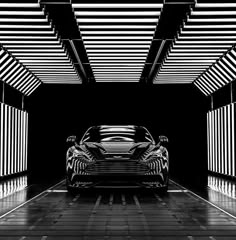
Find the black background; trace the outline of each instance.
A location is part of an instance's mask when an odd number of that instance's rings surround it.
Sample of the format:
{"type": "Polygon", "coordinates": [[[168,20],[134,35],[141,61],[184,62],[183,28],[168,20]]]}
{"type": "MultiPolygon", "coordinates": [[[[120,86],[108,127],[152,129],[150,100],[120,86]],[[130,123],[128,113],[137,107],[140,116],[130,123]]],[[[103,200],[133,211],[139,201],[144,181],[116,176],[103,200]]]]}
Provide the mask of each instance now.
{"type": "Polygon", "coordinates": [[[29,114],[29,179],[34,182],[64,177],[65,170],[66,138],[70,135],[77,134],[80,138],[87,128],[93,125],[106,124],[127,124],[142,125],[148,128],[156,141],[159,135],[165,135],[169,138],[170,172],[171,177],[187,186],[198,187],[206,186],[207,180],[207,143],[206,114],[209,109],[209,99],[204,96],[194,85],[145,85],[133,83],[100,83],[92,85],[43,85],[36,90],[31,96],[26,99],[25,107],[29,114]]]}

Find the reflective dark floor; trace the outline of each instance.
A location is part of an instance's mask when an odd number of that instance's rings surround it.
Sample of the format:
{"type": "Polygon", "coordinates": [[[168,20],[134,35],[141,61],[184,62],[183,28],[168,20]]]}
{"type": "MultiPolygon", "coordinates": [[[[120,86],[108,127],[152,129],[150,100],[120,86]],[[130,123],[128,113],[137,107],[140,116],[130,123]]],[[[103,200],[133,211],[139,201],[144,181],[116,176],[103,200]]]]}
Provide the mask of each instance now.
{"type": "MultiPolygon", "coordinates": [[[[116,240],[123,239],[150,239],[177,240],[182,239],[195,240],[199,239],[203,240],[207,239],[216,240],[236,240],[236,219],[219,208],[221,207],[228,211],[231,206],[232,215],[235,208],[235,192],[223,188],[229,185],[217,179],[209,177],[208,188],[208,197],[211,203],[192,192],[171,181],[169,190],[166,195],[156,194],[150,190],[132,189],[100,189],[83,191],[74,196],[69,194],[66,190],[64,180],[53,187],[49,188],[27,185],[26,177],[22,177],[15,181],[2,183],[0,190],[2,190],[0,202],[1,206],[0,225],[0,239],[16,239],[20,240],[27,239],[42,239],[40,240],[51,239],[112,239],[116,240]],[[17,192],[9,195],[14,189],[17,192]],[[36,191],[34,188],[41,189],[36,191]]],[[[230,189],[236,189],[234,184],[230,189]]]]}

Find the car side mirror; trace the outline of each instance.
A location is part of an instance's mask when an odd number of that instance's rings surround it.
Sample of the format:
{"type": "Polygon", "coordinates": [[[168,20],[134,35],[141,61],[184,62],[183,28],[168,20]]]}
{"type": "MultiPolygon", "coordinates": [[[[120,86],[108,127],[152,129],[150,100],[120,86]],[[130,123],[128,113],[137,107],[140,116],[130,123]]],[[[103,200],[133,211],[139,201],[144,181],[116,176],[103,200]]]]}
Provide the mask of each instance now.
{"type": "Polygon", "coordinates": [[[159,143],[160,145],[164,145],[168,143],[169,141],[167,137],[162,135],[160,135],[159,138],[159,143]]]}
{"type": "Polygon", "coordinates": [[[78,138],[74,135],[70,136],[66,139],[67,144],[68,143],[71,144],[75,144],[75,143],[77,139],[78,138]]]}

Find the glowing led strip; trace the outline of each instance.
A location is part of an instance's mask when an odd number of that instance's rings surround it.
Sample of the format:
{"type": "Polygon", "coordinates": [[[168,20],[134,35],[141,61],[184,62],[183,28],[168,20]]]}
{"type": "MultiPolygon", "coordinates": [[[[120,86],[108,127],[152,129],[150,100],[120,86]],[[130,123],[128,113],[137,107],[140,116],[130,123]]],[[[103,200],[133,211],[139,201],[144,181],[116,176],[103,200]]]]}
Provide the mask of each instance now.
{"type": "MultiPolygon", "coordinates": [[[[228,16],[235,15],[236,11],[226,9],[214,10],[212,12],[210,8],[217,6],[213,4],[208,5],[204,4],[195,4],[195,8],[191,12],[173,45],[169,53],[161,67],[158,74],[162,76],[164,71],[162,70],[163,66],[166,66],[166,63],[179,64],[175,67],[185,65],[183,64],[188,62],[185,60],[189,59],[193,66],[198,63],[198,59],[203,62],[204,62],[210,66],[219,56],[236,42],[236,36],[234,36],[236,31],[224,29],[224,25],[229,28],[235,25],[231,23],[236,21],[234,17],[220,18],[217,16],[228,16]],[[201,11],[201,7],[210,7],[207,10],[201,11]],[[201,16],[215,16],[211,18],[205,18],[201,16]],[[217,23],[218,21],[223,24],[223,26],[217,23]],[[213,25],[213,31],[209,31],[213,25]],[[201,50],[206,51],[205,55],[201,50]],[[192,18],[195,16],[200,16],[197,18],[192,18]],[[208,52],[208,47],[212,52],[208,52]],[[204,24],[210,22],[213,24],[204,24]],[[202,27],[206,30],[201,30],[202,27]],[[217,27],[221,30],[216,30],[217,27]],[[216,54],[216,48],[218,48],[216,54]]],[[[228,67],[223,66],[226,68],[227,73],[219,67],[217,63],[211,68],[204,72],[204,77],[199,77],[195,85],[197,86],[205,93],[209,91],[209,84],[215,85],[213,86],[214,91],[219,88],[228,83],[229,79],[228,73],[235,75],[230,69],[234,69],[233,64],[236,65],[236,60],[229,53],[223,60],[228,67]]],[[[223,4],[218,6],[225,7],[234,6],[231,4],[227,5],[223,4]]],[[[177,71],[176,73],[185,75],[183,71],[177,71]]],[[[165,71],[167,75],[169,72],[175,72],[168,69],[165,71]]],[[[157,74],[155,81],[159,79],[157,74]]],[[[192,70],[193,76],[196,73],[192,70]]],[[[197,72],[201,74],[201,71],[197,72]]]]}
{"type": "MultiPolygon", "coordinates": [[[[139,56],[137,55],[132,55],[133,52],[140,53],[140,52],[147,53],[149,50],[151,42],[153,38],[155,27],[158,22],[158,20],[163,4],[85,4],[72,4],[76,18],[76,20],[80,28],[86,51],[87,52],[92,69],[99,66],[110,67],[115,66],[122,69],[122,67],[128,64],[138,64],[142,69],[146,60],[145,54],[139,56]],[[117,10],[115,8],[127,8],[127,11],[117,10]],[[114,53],[123,53],[126,52],[126,55],[119,55],[114,53]],[[143,7],[142,11],[134,9],[143,7]],[[110,53],[110,55],[105,55],[106,51],[110,53]],[[109,8],[105,12],[104,8],[109,8]],[[145,7],[149,8],[146,12],[145,7]],[[135,23],[132,25],[128,23],[135,23]]],[[[113,71],[113,75],[111,75],[111,71],[101,71],[108,76],[113,77],[113,80],[119,77],[119,71],[113,71]]],[[[141,71],[139,71],[137,76],[141,77],[141,71]]],[[[98,73],[94,72],[96,79],[98,73]]]]}
{"type": "Polygon", "coordinates": [[[4,107],[3,103],[0,102],[0,167],[1,165],[0,170],[0,176],[1,178],[4,174],[3,170],[4,156],[4,129],[3,131],[4,127],[4,107]]]}
{"type": "MultiPolygon", "coordinates": [[[[18,62],[4,49],[2,49],[1,53],[2,53],[0,58],[2,63],[2,70],[0,74],[2,80],[20,91],[21,91],[20,86],[22,86],[27,85],[31,83],[31,81],[37,81],[40,83],[38,79],[30,72],[18,62]]],[[[21,92],[25,94],[24,90],[21,92]]]]}
{"type": "MultiPolygon", "coordinates": [[[[58,59],[61,59],[62,62],[68,62],[68,65],[71,65],[75,76],[79,80],[80,80],[77,73],[73,67],[71,61],[63,47],[61,42],[43,10],[41,9],[40,4],[36,4],[32,5],[28,4],[2,4],[0,14],[1,15],[0,20],[1,29],[0,34],[1,43],[10,50],[13,49],[12,54],[14,55],[31,70],[27,60],[34,63],[39,62],[45,62],[53,63],[57,66],[58,59]],[[24,7],[24,10],[18,10],[17,7],[24,7]],[[33,11],[29,8],[33,7],[38,8],[33,11]],[[38,52],[42,54],[35,54],[34,50],[38,52]],[[46,54],[43,54],[46,47],[48,50],[48,52],[46,48],[46,54]],[[21,28],[25,29],[22,31],[18,30],[21,28]],[[50,54],[49,51],[55,52],[50,54]],[[25,15],[29,15],[26,18],[25,15]],[[27,54],[27,50],[30,54],[27,54]],[[16,22],[20,25],[14,23],[16,22]]],[[[19,85],[17,81],[13,81],[14,85],[19,87],[19,88],[31,93],[31,90],[36,86],[40,85],[30,78],[32,80],[27,86],[21,83],[19,85]]],[[[23,77],[23,72],[19,73],[23,77]]],[[[50,65],[53,67],[53,64],[50,65]]],[[[19,80],[19,77],[16,79],[19,80]]]]}
{"type": "Polygon", "coordinates": [[[75,16],[159,16],[160,14],[160,12],[156,11],[75,11],[75,16]]]}

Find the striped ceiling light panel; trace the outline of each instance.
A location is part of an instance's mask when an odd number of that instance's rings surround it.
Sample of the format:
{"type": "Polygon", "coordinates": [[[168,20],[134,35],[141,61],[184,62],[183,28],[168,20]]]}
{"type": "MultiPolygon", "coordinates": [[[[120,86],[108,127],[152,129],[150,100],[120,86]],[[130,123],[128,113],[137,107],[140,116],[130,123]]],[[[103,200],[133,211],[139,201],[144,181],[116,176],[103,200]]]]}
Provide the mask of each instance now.
{"type": "Polygon", "coordinates": [[[30,95],[41,83],[41,81],[33,74],[22,64],[17,60],[5,49],[0,46],[0,63],[1,67],[0,76],[0,80],[10,85],[25,95],[30,95]]]}
{"type": "Polygon", "coordinates": [[[0,3],[0,44],[1,44],[28,69],[44,83],[81,83],[81,80],[69,56],[60,39],[44,11],[45,10],[41,8],[39,3],[0,3]]]}
{"type": "Polygon", "coordinates": [[[205,95],[209,95],[221,88],[225,85],[231,82],[236,79],[236,51],[235,47],[231,49],[227,52],[227,53],[203,73],[194,83],[205,95]]]}
{"type": "Polygon", "coordinates": [[[87,54],[96,82],[139,82],[146,60],[160,16],[162,10],[163,4],[117,4],[113,3],[105,4],[93,4],[72,4],[81,35],[87,54]]]}
{"type": "MultiPolygon", "coordinates": [[[[183,25],[163,61],[155,78],[154,83],[192,83],[231,48],[236,42],[236,3],[196,3],[183,25]]],[[[230,80],[224,74],[224,80],[209,80],[210,78],[207,72],[204,77],[200,77],[195,83],[206,95],[212,92],[230,80]],[[201,81],[200,79],[205,79],[201,81]]],[[[216,65],[213,70],[209,70],[212,74],[219,75],[223,77],[222,72],[216,65]]]]}

